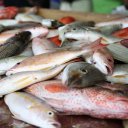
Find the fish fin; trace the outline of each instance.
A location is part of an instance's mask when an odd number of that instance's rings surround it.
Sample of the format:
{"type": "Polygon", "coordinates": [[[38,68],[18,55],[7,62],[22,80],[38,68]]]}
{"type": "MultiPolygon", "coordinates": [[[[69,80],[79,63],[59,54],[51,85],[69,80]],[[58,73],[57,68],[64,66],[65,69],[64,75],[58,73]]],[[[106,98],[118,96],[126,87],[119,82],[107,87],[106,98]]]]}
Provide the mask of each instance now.
{"type": "Polygon", "coordinates": [[[115,78],[125,78],[126,75],[114,75],[116,76],[112,76],[115,78]]]}
{"type": "Polygon", "coordinates": [[[68,90],[69,89],[65,86],[54,84],[55,85],[50,85],[44,86],[44,89],[48,91],[49,92],[53,93],[57,93],[64,92],[68,90]]]}

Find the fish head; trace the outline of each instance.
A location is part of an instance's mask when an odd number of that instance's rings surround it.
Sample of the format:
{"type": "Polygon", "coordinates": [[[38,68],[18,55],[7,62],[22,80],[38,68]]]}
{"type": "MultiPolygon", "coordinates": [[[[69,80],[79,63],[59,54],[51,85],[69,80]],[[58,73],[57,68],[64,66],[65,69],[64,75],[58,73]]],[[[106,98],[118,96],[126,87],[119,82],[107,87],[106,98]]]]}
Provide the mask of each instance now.
{"type": "Polygon", "coordinates": [[[111,54],[108,53],[108,51],[103,51],[103,49],[99,50],[98,50],[94,52],[93,56],[92,60],[93,58],[92,62],[96,68],[98,68],[102,73],[107,74],[112,74],[113,72],[114,64],[114,60],[111,54]]]}

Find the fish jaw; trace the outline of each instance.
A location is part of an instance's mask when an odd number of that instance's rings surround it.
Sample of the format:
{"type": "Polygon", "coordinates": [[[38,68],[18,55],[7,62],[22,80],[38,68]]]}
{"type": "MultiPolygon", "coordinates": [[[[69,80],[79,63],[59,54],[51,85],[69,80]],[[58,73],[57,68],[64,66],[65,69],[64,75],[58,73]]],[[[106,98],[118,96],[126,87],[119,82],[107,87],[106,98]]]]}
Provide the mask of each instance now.
{"type": "Polygon", "coordinates": [[[100,49],[100,50],[95,51],[93,55],[92,60],[91,59],[92,65],[93,63],[96,68],[97,68],[103,73],[107,75],[108,74],[112,74],[113,73],[114,65],[114,60],[112,56],[111,57],[111,53],[110,55],[109,52],[104,49],[100,49]]]}

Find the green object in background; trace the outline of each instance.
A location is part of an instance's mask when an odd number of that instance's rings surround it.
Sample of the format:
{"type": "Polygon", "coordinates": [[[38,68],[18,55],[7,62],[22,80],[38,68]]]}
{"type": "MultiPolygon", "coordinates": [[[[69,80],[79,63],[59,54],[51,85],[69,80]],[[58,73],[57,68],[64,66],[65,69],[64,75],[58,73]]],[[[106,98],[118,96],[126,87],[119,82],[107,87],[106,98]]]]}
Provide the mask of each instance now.
{"type": "Polygon", "coordinates": [[[93,12],[98,13],[111,13],[113,9],[122,4],[122,0],[92,0],[93,2],[93,12]]]}

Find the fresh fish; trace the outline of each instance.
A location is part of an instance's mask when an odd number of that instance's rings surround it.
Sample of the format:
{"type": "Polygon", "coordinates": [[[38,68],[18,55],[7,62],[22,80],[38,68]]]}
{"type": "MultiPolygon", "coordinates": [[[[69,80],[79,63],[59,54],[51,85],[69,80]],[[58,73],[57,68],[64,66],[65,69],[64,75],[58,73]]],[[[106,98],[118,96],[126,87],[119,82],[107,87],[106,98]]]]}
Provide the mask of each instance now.
{"type": "Polygon", "coordinates": [[[115,65],[114,71],[112,75],[107,76],[107,81],[108,81],[112,83],[128,84],[128,64],[117,64],[119,65],[115,65]]]}
{"type": "Polygon", "coordinates": [[[89,115],[93,117],[99,118],[103,118],[108,119],[106,118],[121,119],[128,119],[128,97],[124,95],[120,95],[120,93],[116,92],[111,91],[113,90],[103,88],[101,87],[92,87],[81,89],[69,88],[64,85],[50,85],[46,84],[45,86],[45,82],[40,82],[42,83],[37,83],[27,88],[25,91],[40,98],[44,100],[50,105],[58,111],[70,115],[75,115],[73,114],[80,115],[89,115]]]}
{"type": "Polygon", "coordinates": [[[42,22],[41,22],[43,26],[45,26],[49,28],[54,28],[54,29],[64,25],[64,24],[56,20],[50,19],[42,19],[42,22]]]}
{"type": "Polygon", "coordinates": [[[112,21],[103,22],[97,23],[96,22],[96,26],[100,27],[103,26],[108,25],[106,26],[110,25],[114,25],[118,24],[116,25],[122,24],[122,28],[124,28],[128,27],[128,18],[126,17],[122,18],[120,18],[119,20],[119,18],[112,21]]]}
{"type": "Polygon", "coordinates": [[[83,56],[87,62],[92,64],[103,73],[107,75],[108,74],[112,74],[113,72],[114,64],[114,60],[112,56],[107,49],[103,48],[104,49],[101,49],[94,51],[94,53],[88,57],[87,56],[83,56]]]}
{"type": "Polygon", "coordinates": [[[123,128],[123,126],[121,120],[106,120],[94,118],[87,116],[80,116],[76,115],[78,116],[72,115],[74,116],[67,115],[69,116],[65,115],[67,116],[63,115],[61,115],[59,116],[59,120],[61,123],[63,128],[94,128],[95,125],[95,128],[123,128]]]}
{"type": "Polygon", "coordinates": [[[31,95],[24,92],[16,92],[14,93],[13,93],[6,95],[4,99],[11,112],[14,116],[14,118],[15,118],[36,126],[42,128],[60,128],[61,126],[61,125],[57,120],[56,112],[48,105],[44,102],[31,95]]]}
{"type": "Polygon", "coordinates": [[[9,70],[6,74],[7,75],[13,74],[18,72],[31,71],[44,70],[48,68],[54,67],[54,66],[62,64],[71,60],[83,54],[88,54],[88,53],[93,51],[94,50],[104,47],[105,46],[100,44],[101,40],[100,39],[98,40],[91,45],[85,47],[79,48],[81,49],[76,48],[72,49],[74,48],[64,49],[63,50],[61,49],[53,52],[37,55],[33,57],[28,58],[21,62],[19,65],[15,66],[9,70]]]}
{"type": "Polygon", "coordinates": [[[20,21],[28,21],[41,23],[43,18],[44,17],[42,17],[38,15],[34,14],[30,13],[32,14],[28,13],[18,13],[15,18],[15,20],[20,21]]]}
{"type": "Polygon", "coordinates": [[[103,74],[96,68],[92,65],[88,63],[84,62],[74,62],[76,63],[72,63],[67,66],[64,70],[62,74],[62,82],[66,85],[70,87],[84,88],[85,87],[94,86],[96,84],[103,82],[105,79],[105,75],[103,74]]]}
{"type": "MultiPolygon", "coordinates": [[[[104,43],[109,44],[116,42],[118,42],[122,40],[122,39],[114,37],[110,35],[106,35],[101,33],[100,30],[99,30],[96,28],[85,26],[74,26],[70,28],[68,25],[66,26],[61,27],[57,30],[59,30],[59,37],[62,41],[63,42],[67,39],[83,40],[85,40],[89,42],[92,42],[98,39],[98,38],[102,38],[104,39],[104,43]]],[[[73,22],[71,25],[74,24],[73,22]]]]}
{"type": "Polygon", "coordinates": [[[15,25],[18,24],[18,21],[17,21],[13,19],[2,19],[4,20],[0,20],[0,25],[7,26],[15,25]]]}
{"type": "Polygon", "coordinates": [[[14,66],[15,65],[27,58],[28,57],[22,56],[12,56],[14,57],[9,57],[1,59],[0,60],[0,75],[4,75],[6,72],[8,70],[14,66]]]}
{"type": "Polygon", "coordinates": [[[34,71],[24,72],[16,73],[16,74],[5,77],[4,78],[0,80],[0,96],[7,95],[5,94],[11,93],[24,88],[32,84],[42,81],[47,80],[53,78],[62,71],[67,64],[62,64],[64,65],[61,65],[52,69],[51,69],[44,71],[34,71]]]}
{"type": "Polygon", "coordinates": [[[56,47],[57,49],[57,46],[49,40],[45,38],[41,38],[37,37],[33,39],[32,42],[32,48],[34,55],[37,55],[50,52],[54,50],[56,47]]]}
{"type": "Polygon", "coordinates": [[[0,42],[4,40],[4,41],[16,34],[20,32],[27,31],[31,32],[31,39],[36,37],[39,36],[46,36],[48,33],[48,29],[42,26],[38,26],[34,27],[28,27],[24,28],[24,27],[20,29],[13,30],[9,30],[4,32],[0,34],[0,38],[2,37],[2,39],[0,39],[0,41],[0,42]]]}
{"type": "Polygon", "coordinates": [[[7,57],[9,57],[19,53],[23,50],[28,43],[30,39],[31,33],[27,31],[23,32],[21,32],[10,38],[6,41],[0,44],[0,59],[7,57]]]}

